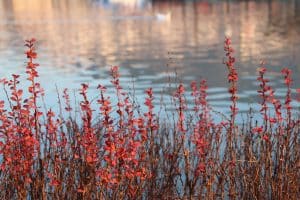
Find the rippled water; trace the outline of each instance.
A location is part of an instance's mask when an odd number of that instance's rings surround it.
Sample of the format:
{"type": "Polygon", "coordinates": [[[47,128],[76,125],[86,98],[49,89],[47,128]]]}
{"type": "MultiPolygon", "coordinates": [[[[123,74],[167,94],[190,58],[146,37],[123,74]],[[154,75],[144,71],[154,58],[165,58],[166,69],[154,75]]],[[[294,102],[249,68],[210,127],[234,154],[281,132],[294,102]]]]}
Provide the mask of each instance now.
{"type": "Polygon", "coordinates": [[[136,98],[141,96],[146,88],[153,87],[158,95],[162,88],[168,87],[168,82],[173,81],[176,74],[178,80],[187,84],[192,80],[208,79],[210,102],[216,109],[223,110],[224,106],[229,105],[226,78],[227,74],[226,67],[221,63],[224,56],[223,49],[223,42],[225,34],[231,36],[236,50],[237,64],[240,80],[239,88],[240,102],[239,106],[242,111],[248,109],[248,104],[254,102],[257,98],[256,69],[262,59],[266,60],[268,69],[272,71],[269,75],[273,85],[277,90],[277,96],[284,96],[285,92],[280,73],[280,69],[285,66],[291,68],[294,73],[294,87],[300,87],[300,2],[296,0],[282,1],[278,0],[258,1],[221,1],[216,0],[198,1],[185,1],[108,0],[104,1],[82,0],[26,0],[1,0],[0,8],[0,77],[7,76],[13,73],[24,74],[24,50],[23,43],[24,39],[34,37],[38,39],[38,46],[41,81],[48,94],[46,103],[51,107],[57,102],[56,97],[55,84],[60,88],[67,87],[73,89],[78,88],[81,82],[88,82],[94,91],[98,84],[109,84],[109,67],[113,65],[119,65],[122,76],[123,86],[131,87],[134,80],[136,98]]]}

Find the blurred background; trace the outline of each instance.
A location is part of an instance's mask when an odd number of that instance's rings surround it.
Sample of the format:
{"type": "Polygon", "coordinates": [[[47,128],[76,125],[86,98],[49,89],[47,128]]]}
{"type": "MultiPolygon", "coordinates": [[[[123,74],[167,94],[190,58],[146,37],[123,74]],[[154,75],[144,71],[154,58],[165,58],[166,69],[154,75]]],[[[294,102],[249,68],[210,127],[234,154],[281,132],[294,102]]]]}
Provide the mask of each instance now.
{"type": "MultiPolygon", "coordinates": [[[[109,67],[117,64],[120,68],[124,88],[134,85],[137,98],[142,97],[145,89],[152,86],[157,94],[176,79],[187,84],[192,80],[207,79],[209,87],[209,101],[217,109],[221,110],[229,104],[227,92],[227,69],[222,63],[224,55],[223,48],[224,36],[231,36],[237,60],[237,68],[240,75],[239,91],[240,99],[239,107],[242,111],[248,109],[248,104],[253,102],[257,97],[256,91],[258,84],[256,80],[257,68],[261,60],[265,60],[270,71],[269,76],[277,92],[277,96],[282,97],[286,94],[280,73],[282,67],[290,67],[293,71],[295,89],[300,86],[300,0],[259,0],[255,1],[213,0],[186,1],[166,0],[36,0],[0,0],[0,77],[7,77],[14,73],[25,74],[24,63],[25,59],[23,41],[34,36],[38,41],[38,48],[40,68],[40,79],[49,96],[47,102],[50,107],[57,103],[55,84],[60,88],[67,87],[71,89],[79,88],[81,82],[89,83],[94,93],[98,84],[109,84],[109,67]]],[[[173,92],[165,89],[166,94],[173,92]]]]}

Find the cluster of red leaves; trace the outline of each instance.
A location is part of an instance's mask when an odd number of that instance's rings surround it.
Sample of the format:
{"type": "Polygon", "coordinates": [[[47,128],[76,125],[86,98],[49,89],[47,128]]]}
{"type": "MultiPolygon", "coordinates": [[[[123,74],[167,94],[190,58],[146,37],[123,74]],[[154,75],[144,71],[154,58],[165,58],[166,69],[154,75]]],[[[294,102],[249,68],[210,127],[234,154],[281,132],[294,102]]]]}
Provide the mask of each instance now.
{"type": "Polygon", "coordinates": [[[199,118],[194,128],[193,135],[193,142],[195,143],[197,156],[199,156],[199,161],[197,165],[196,175],[199,175],[201,173],[205,173],[206,169],[205,156],[207,154],[207,150],[209,142],[207,141],[207,137],[210,131],[210,130],[213,126],[212,122],[210,118],[210,111],[208,103],[206,97],[207,99],[207,89],[208,89],[205,78],[201,80],[199,89],[197,88],[197,84],[194,80],[191,84],[192,93],[191,94],[194,98],[194,106],[195,116],[199,117],[199,118]]]}
{"type": "Polygon", "coordinates": [[[266,69],[264,66],[264,62],[261,63],[261,67],[259,70],[259,76],[257,79],[260,83],[260,89],[257,91],[262,100],[261,105],[260,113],[261,112],[263,116],[263,118],[266,122],[268,119],[268,113],[267,115],[268,108],[267,103],[270,99],[270,98],[274,96],[274,92],[270,86],[266,84],[269,82],[269,79],[267,79],[264,77],[265,71],[266,73],[266,69]]]}
{"type": "Polygon", "coordinates": [[[260,111],[263,117],[265,130],[262,129],[262,125],[261,127],[257,127],[252,129],[254,133],[260,133],[264,132],[264,134],[262,137],[264,140],[269,141],[269,137],[266,132],[266,129],[270,123],[270,126],[278,122],[279,126],[280,127],[281,127],[280,123],[282,122],[282,118],[281,103],[279,99],[275,98],[274,93],[275,95],[275,92],[273,88],[268,84],[270,81],[269,79],[265,78],[265,73],[268,71],[266,70],[264,61],[262,61],[259,70],[258,69],[259,74],[257,79],[260,83],[260,89],[257,91],[262,100],[261,104],[261,108],[260,111]],[[273,104],[274,109],[275,113],[275,116],[271,116],[268,112],[269,111],[268,104],[269,103],[273,104]]]}
{"type": "Polygon", "coordinates": [[[231,116],[232,122],[230,123],[234,123],[235,117],[237,113],[238,110],[237,105],[236,103],[238,99],[237,90],[238,74],[235,65],[235,57],[233,56],[234,50],[231,45],[231,40],[230,38],[226,38],[224,42],[224,50],[226,54],[226,58],[227,58],[224,62],[224,63],[227,67],[228,71],[229,71],[227,79],[230,84],[230,86],[228,90],[231,96],[230,98],[232,102],[232,105],[230,106],[231,112],[231,116]]]}
{"type": "Polygon", "coordinates": [[[34,45],[35,39],[30,40],[27,40],[25,45],[28,49],[25,54],[27,55],[28,60],[26,68],[27,78],[31,83],[28,89],[30,96],[27,98],[23,98],[23,90],[18,88],[19,80],[20,75],[12,75],[12,79],[8,81],[3,80],[4,88],[6,95],[10,97],[9,100],[10,111],[8,113],[4,108],[4,102],[1,100],[1,128],[1,142],[4,146],[1,146],[1,155],[3,155],[3,160],[1,163],[1,171],[9,174],[9,178],[16,182],[23,182],[25,185],[17,185],[20,192],[24,192],[26,187],[28,187],[37,176],[33,168],[36,163],[35,161],[40,158],[40,133],[39,135],[40,125],[39,120],[42,113],[38,110],[37,99],[39,95],[43,94],[43,91],[39,83],[35,83],[35,78],[39,76],[36,67],[39,65],[33,62],[37,57],[34,45]],[[9,93],[6,88],[6,87],[8,87],[9,93]]]}
{"type": "Polygon", "coordinates": [[[292,72],[291,70],[287,68],[283,68],[281,72],[283,74],[284,78],[284,82],[286,86],[287,90],[286,96],[284,104],[286,109],[287,115],[287,121],[290,122],[291,120],[291,114],[292,116],[291,109],[292,109],[291,104],[292,100],[291,95],[291,89],[292,79],[291,74],[292,76],[292,72]]]}
{"type": "Polygon", "coordinates": [[[183,84],[179,84],[179,85],[174,95],[175,99],[179,100],[178,101],[178,106],[177,110],[178,114],[178,119],[177,126],[180,131],[185,132],[186,132],[186,129],[184,124],[185,120],[185,116],[184,112],[186,108],[185,97],[184,98],[185,88],[183,84]]]}
{"type": "MultiPolygon", "coordinates": [[[[154,99],[153,94],[153,90],[152,88],[148,88],[145,92],[146,92],[147,96],[144,103],[147,107],[148,109],[148,113],[147,111],[144,115],[147,119],[147,126],[150,128],[151,132],[155,130],[157,130],[157,125],[154,118],[155,118],[155,115],[153,110],[154,108],[153,101],[154,99]]],[[[142,120],[142,119],[143,118],[139,119],[142,120]]]]}
{"type": "MultiPolygon", "coordinates": [[[[153,107],[149,106],[149,112],[145,115],[148,119],[148,123],[146,126],[144,118],[134,116],[133,106],[126,92],[123,91],[120,85],[118,67],[115,66],[111,68],[112,81],[111,81],[115,88],[117,99],[116,107],[117,107],[116,113],[118,114],[118,126],[115,126],[113,118],[110,116],[112,111],[112,104],[109,97],[105,97],[106,87],[99,85],[98,88],[100,91],[100,98],[97,100],[100,105],[100,112],[103,117],[102,123],[105,129],[103,150],[105,165],[97,170],[97,174],[101,180],[101,185],[105,185],[109,188],[114,188],[127,182],[137,181],[142,182],[150,176],[150,174],[146,168],[141,164],[144,159],[145,161],[145,150],[142,144],[147,140],[147,132],[146,128],[148,127],[152,130],[156,129],[152,118],[153,117],[152,112],[153,107]]],[[[137,188],[132,185],[129,189],[129,193],[132,198],[136,195],[137,188]]],[[[149,99],[145,102],[152,102],[149,99]]]]}

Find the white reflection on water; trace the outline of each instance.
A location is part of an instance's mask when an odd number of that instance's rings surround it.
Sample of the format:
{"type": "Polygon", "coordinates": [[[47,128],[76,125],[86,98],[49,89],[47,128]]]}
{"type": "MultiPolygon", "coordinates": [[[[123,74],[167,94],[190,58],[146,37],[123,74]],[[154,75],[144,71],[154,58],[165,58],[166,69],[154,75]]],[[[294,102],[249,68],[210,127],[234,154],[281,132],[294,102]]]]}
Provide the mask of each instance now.
{"type": "Polygon", "coordinates": [[[261,59],[265,59],[269,70],[273,71],[270,75],[275,87],[283,88],[279,71],[283,66],[287,66],[294,70],[295,87],[300,87],[300,60],[298,55],[300,51],[300,2],[296,0],[286,1],[240,1],[236,2],[222,1],[193,1],[184,3],[183,1],[160,1],[80,0],[26,0],[1,0],[0,5],[0,77],[7,76],[13,73],[24,74],[23,39],[34,37],[38,39],[38,46],[41,80],[43,85],[51,94],[55,94],[55,83],[60,87],[78,88],[80,83],[88,82],[94,87],[99,83],[109,83],[108,76],[109,66],[114,65],[120,66],[125,84],[130,84],[134,76],[135,80],[136,90],[141,91],[148,87],[154,87],[157,92],[171,78],[173,81],[175,72],[178,80],[187,83],[192,79],[200,80],[202,78],[208,79],[210,98],[218,105],[224,106],[228,104],[228,96],[226,87],[226,69],[222,63],[223,54],[223,42],[225,33],[231,35],[236,52],[238,72],[241,76],[239,88],[241,97],[240,101],[245,104],[257,98],[255,92],[257,88],[256,77],[256,68],[261,59]],[[157,20],[160,15],[163,20],[157,20]]]}

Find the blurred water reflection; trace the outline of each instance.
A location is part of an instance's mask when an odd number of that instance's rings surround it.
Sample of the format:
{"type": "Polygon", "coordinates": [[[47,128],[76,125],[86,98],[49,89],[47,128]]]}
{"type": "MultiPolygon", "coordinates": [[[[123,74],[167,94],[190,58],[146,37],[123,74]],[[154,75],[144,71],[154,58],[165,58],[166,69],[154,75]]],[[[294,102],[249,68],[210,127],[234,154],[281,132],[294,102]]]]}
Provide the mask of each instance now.
{"type": "Polygon", "coordinates": [[[120,65],[124,81],[129,84],[134,79],[138,93],[151,86],[157,89],[162,87],[168,81],[168,77],[176,71],[179,79],[187,83],[191,80],[206,77],[212,94],[210,98],[215,105],[221,107],[228,104],[228,97],[226,87],[226,68],[222,65],[223,51],[223,42],[225,34],[232,37],[238,60],[238,70],[241,76],[240,87],[241,102],[247,103],[253,101],[257,87],[255,83],[256,68],[261,59],[266,60],[276,88],[283,88],[279,71],[283,66],[287,66],[294,70],[295,85],[299,87],[300,61],[298,54],[300,53],[300,2],[296,0],[281,1],[277,0],[255,1],[221,1],[216,0],[196,1],[163,1],[129,0],[26,0],[1,0],[0,5],[0,77],[7,76],[13,73],[24,73],[23,39],[34,37],[39,41],[39,61],[42,65],[41,74],[43,85],[51,94],[55,93],[55,83],[60,87],[78,88],[79,83],[88,82],[94,87],[101,82],[108,83],[108,70],[111,65],[120,65]]]}

